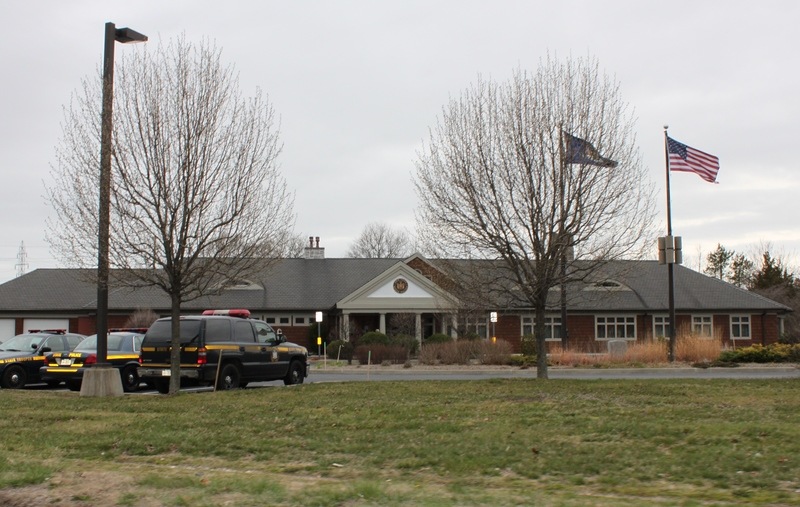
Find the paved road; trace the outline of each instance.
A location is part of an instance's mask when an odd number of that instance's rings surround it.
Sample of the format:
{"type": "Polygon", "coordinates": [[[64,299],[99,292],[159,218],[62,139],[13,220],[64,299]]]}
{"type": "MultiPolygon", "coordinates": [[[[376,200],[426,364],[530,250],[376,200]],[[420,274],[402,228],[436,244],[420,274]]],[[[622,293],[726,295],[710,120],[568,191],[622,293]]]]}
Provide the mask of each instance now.
{"type": "MultiPolygon", "coordinates": [[[[656,379],[679,378],[706,379],[717,378],[741,379],[778,378],[800,378],[800,368],[793,366],[787,367],[751,367],[729,368],[625,368],[621,369],[567,368],[548,368],[549,379],[656,379]]],[[[536,379],[536,369],[460,370],[425,370],[412,368],[404,370],[389,369],[379,366],[369,368],[365,367],[358,368],[334,369],[313,368],[305,382],[387,381],[418,380],[476,380],[496,378],[536,379]]]]}

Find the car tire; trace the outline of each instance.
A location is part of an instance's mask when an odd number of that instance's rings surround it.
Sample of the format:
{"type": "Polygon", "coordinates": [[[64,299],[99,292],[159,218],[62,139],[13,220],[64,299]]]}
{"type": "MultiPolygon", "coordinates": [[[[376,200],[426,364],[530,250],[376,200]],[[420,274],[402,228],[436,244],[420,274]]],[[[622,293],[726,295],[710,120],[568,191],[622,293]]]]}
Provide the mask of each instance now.
{"type": "Polygon", "coordinates": [[[302,384],[304,380],[305,374],[304,367],[302,363],[297,360],[292,360],[289,366],[289,369],[286,376],[283,381],[285,385],[293,385],[302,384]]]}
{"type": "Polygon", "coordinates": [[[138,367],[134,365],[128,365],[121,369],[120,372],[123,390],[125,392],[136,392],[141,381],[138,375],[138,367]]]}
{"type": "Polygon", "coordinates": [[[239,388],[241,376],[238,367],[232,363],[223,364],[218,380],[217,378],[216,390],[230,390],[239,388]]]}
{"type": "Polygon", "coordinates": [[[82,381],[80,380],[67,380],[66,383],[67,388],[71,391],[80,391],[81,389],[82,381]]]}
{"type": "Polygon", "coordinates": [[[18,365],[10,365],[5,371],[2,376],[2,380],[0,382],[3,388],[10,389],[18,389],[23,387],[27,381],[27,377],[26,373],[22,367],[18,365]]]}

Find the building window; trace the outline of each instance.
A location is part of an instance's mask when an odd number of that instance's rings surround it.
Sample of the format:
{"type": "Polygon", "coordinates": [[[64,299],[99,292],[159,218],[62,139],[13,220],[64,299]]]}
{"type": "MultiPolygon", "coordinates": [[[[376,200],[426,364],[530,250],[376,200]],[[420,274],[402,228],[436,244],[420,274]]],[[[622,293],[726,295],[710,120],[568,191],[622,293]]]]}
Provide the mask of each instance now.
{"type": "MultiPolygon", "coordinates": [[[[545,316],[545,339],[552,341],[561,341],[561,316],[545,316]]],[[[529,315],[523,315],[521,318],[521,336],[534,336],[535,316],[529,315]]]]}
{"type": "Polygon", "coordinates": [[[653,336],[656,338],[664,338],[668,337],[669,333],[669,316],[663,316],[653,315],[653,336]]]}
{"type": "Polygon", "coordinates": [[[310,315],[297,315],[293,317],[293,322],[294,326],[309,326],[315,323],[315,318],[310,315]]]}
{"type": "Polygon", "coordinates": [[[290,326],[292,321],[291,316],[285,315],[280,315],[278,316],[269,316],[265,317],[264,321],[273,326],[279,325],[284,326],[290,326]]]}
{"type": "Polygon", "coordinates": [[[636,339],[636,333],[635,318],[632,316],[598,316],[596,319],[596,339],[603,340],[619,338],[624,339],[636,339]]]}
{"type": "Polygon", "coordinates": [[[713,335],[713,327],[712,316],[708,315],[692,315],[692,334],[696,336],[711,338],[713,335]]]}
{"type": "Polygon", "coordinates": [[[751,337],[750,316],[744,315],[731,315],[731,339],[736,340],[749,340],[751,337]]]}
{"type": "Polygon", "coordinates": [[[473,334],[484,339],[488,339],[488,324],[486,319],[468,319],[463,321],[461,327],[464,336],[468,336],[473,334]]]}

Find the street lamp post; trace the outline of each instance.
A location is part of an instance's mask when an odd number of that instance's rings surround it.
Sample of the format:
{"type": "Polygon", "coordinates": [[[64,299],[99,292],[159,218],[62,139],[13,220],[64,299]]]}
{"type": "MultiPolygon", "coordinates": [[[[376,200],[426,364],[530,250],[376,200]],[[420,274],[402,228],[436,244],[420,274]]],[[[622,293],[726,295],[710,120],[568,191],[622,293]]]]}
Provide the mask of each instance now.
{"type": "MultiPolygon", "coordinates": [[[[97,369],[109,369],[107,357],[108,311],[109,250],[110,206],[112,137],[113,83],[115,42],[126,43],[147,41],[147,37],[129,28],[116,28],[114,23],[108,22],[105,26],[105,39],[103,69],[101,126],[101,144],[99,190],[98,244],[97,299],[97,319],[96,323],[97,341],[97,369]]],[[[105,395],[105,388],[96,384],[103,384],[100,375],[89,375],[82,383],[81,395],[105,395]]]]}

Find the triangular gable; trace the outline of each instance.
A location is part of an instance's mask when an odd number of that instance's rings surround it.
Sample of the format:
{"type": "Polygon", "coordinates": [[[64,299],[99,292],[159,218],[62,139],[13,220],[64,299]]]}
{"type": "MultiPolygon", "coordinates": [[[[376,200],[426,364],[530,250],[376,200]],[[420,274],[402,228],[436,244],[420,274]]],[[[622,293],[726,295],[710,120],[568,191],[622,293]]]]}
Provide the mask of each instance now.
{"type": "Polygon", "coordinates": [[[352,311],[373,311],[383,310],[394,312],[400,312],[404,310],[438,312],[451,307],[453,299],[450,295],[419,272],[401,261],[391,267],[336,303],[338,309],[352,311]]]}

